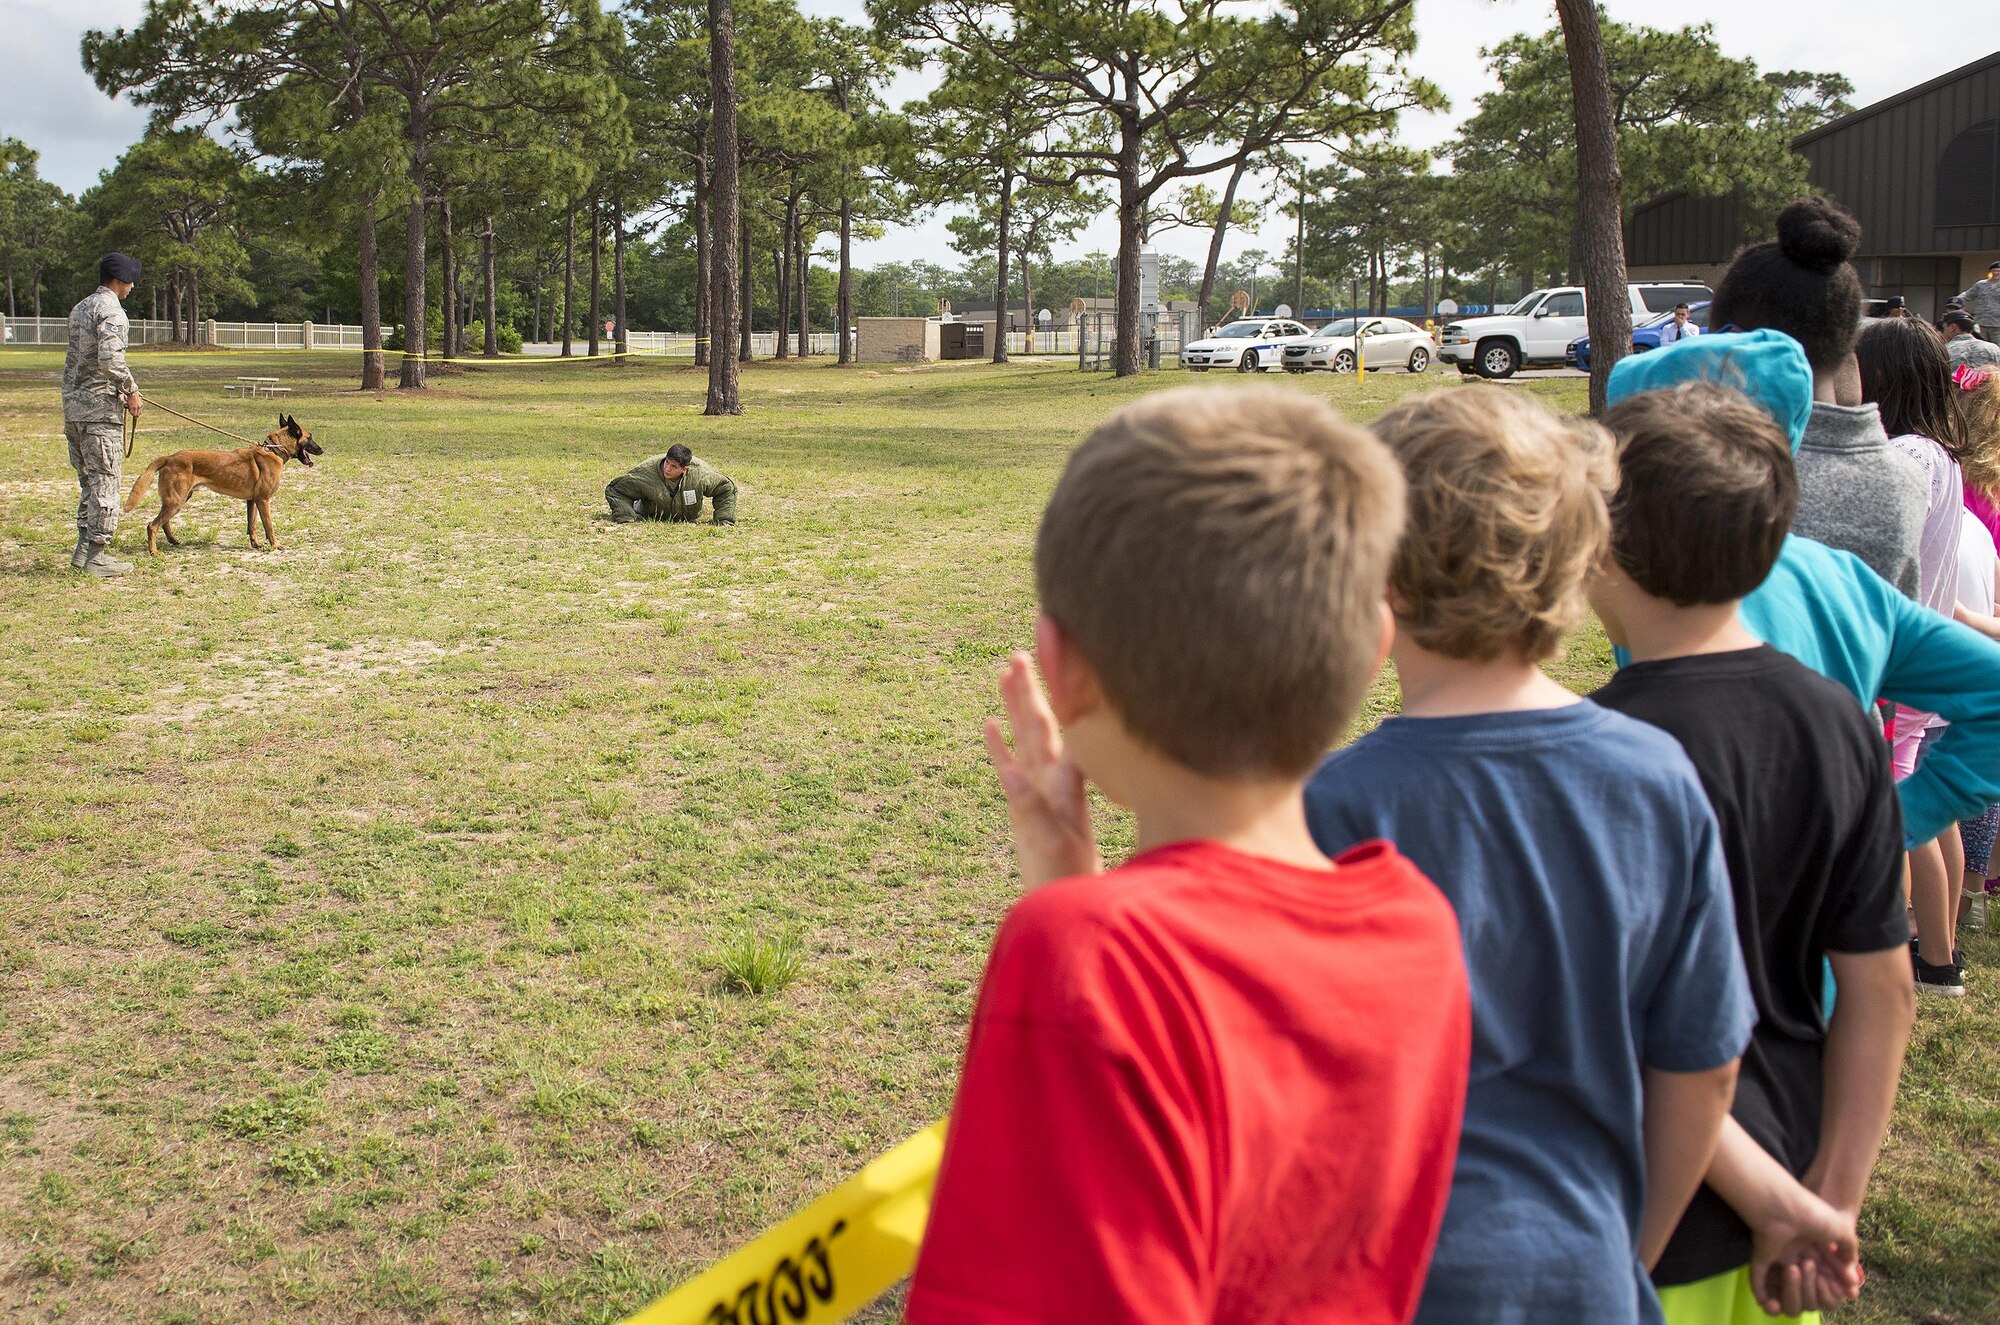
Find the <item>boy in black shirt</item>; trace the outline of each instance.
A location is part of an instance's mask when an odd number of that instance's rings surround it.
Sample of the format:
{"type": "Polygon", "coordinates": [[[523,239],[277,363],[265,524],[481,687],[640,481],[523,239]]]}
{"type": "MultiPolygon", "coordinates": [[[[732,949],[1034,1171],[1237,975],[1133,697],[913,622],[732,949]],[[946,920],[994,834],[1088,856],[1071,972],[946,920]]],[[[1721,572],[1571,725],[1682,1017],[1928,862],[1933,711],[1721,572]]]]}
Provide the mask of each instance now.
{"type": "Polygon", "coordinates": [[[1725,1325],[1750,1306],[1794,1315],[1847,1301],[1859,1291],[1855,1218],[1888,1124],[1914,1010],[1902,876],[1902,828],[1885,743],[1842,687],[1756,640],[1738,619],[1737,603],[1769,574],[1791,525],[1797,488],[1787,440],[1770,416],[1727,387],[1698,383],[1632,397],[1605,417],[1619,441],[1620,486],[1612,508],[1612,555],[1591,596],[1613,642],[1631,650],[1634,662],[1591,698],[1668,731],[1682,744],[1700,776],[1719,823],[1743,948],[1760,1016],[1715,1161],[1653,1274],[1670,1325],[1725,1325]],[[1830,960],[1839,991],[1831,1019],[1822,1006],[1823,963],[1830,960]]]}

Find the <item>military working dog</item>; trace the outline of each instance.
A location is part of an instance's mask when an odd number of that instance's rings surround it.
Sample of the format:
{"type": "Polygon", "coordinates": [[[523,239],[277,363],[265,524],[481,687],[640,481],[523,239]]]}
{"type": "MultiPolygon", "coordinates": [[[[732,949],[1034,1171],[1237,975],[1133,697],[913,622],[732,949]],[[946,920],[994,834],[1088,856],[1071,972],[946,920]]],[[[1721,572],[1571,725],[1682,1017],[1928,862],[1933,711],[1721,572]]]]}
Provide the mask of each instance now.
{"type": "Polygon", "coordinates": [[[163,532],[171,546],[179,546],[170,524],[195,489],[205,487],[246,503],[246,528],[252,548],[262,548],[256,537],[256,524],[260,516],[269,548],[280,547],[274,535],[269,503],[279,488],[286,462],[294,459],[311,468],[323,450],[294,418],[281,413],[278,426],[258,445],[233,451],[184,450],[151,460],[139,475],[122,507],[128,514],[137,507],[158,474],[161,503],[159,514],[147,524],[148,553],[157,557],[156,535],[163,532]]]}

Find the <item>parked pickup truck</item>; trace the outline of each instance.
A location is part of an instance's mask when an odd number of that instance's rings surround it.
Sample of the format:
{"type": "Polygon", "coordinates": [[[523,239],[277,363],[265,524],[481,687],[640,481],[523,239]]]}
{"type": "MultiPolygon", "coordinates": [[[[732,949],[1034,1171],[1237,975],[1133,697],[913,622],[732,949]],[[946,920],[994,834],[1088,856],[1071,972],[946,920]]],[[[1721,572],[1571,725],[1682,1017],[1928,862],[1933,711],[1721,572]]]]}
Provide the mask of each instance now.
{"type": "MultiPolygon", "coordinates": [[[[1439,333],[1439,359],[1462,372],[1499,380],[1529,366],[1563,366],[1568,345],[1587,333],[1585,295],[1582,287],[1568,286],[1534,291],[1502,313],[1451,321],[1439,333]]],[[[1691,282],[1644,282],[1627,286],[1635,323],[1678,305],[1712,298],[1709,287],[1691,282]]]]}

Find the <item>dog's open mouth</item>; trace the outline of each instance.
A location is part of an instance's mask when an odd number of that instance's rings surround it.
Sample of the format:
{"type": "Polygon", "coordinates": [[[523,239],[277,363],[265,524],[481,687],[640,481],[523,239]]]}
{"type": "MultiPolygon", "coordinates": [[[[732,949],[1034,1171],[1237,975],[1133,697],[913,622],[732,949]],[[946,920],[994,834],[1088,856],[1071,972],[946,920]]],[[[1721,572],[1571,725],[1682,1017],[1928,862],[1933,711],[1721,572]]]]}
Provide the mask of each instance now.
{"type": "Polygon", "coordinates": [[[312,467],[315,463],[311,452],[301,450],[299,453],[299,458],[305,467],[312,467]]]}

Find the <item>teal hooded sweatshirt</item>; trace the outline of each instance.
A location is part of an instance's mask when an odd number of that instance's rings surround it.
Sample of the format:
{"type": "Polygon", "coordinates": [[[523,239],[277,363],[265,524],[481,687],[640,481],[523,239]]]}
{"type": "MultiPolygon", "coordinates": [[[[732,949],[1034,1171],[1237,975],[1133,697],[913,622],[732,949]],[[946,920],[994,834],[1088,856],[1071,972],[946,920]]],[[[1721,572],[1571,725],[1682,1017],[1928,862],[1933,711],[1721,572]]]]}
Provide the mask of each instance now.
{"type": "MultiPolygon", "coordinates": [[[[1949,723],[1914,773],[1898,786],[1907,847],[1931,840],[1957,820],[1975,818],[2000,800],[2000,645],[1906,597],[1853,554],[1795,535],[1788,537],[1769,577],[1740,605],[1743,623],[1762,640],[1849,689],[1866,708],[1883,698],[1945,717],[1949,723]]],[[[1699,379],[1739,389],[1787,430],[1794,453],[1799,448],[1812,405],[1812,376],[1802,348],[1782,332],[1763,330],[1705,336],[1619,361],[1611,375],[1607,400],[1612,406],[1632,396],[1699,379]]],[[[1630,658],[1619,649],[1620,666],[1630,658]]]]}

